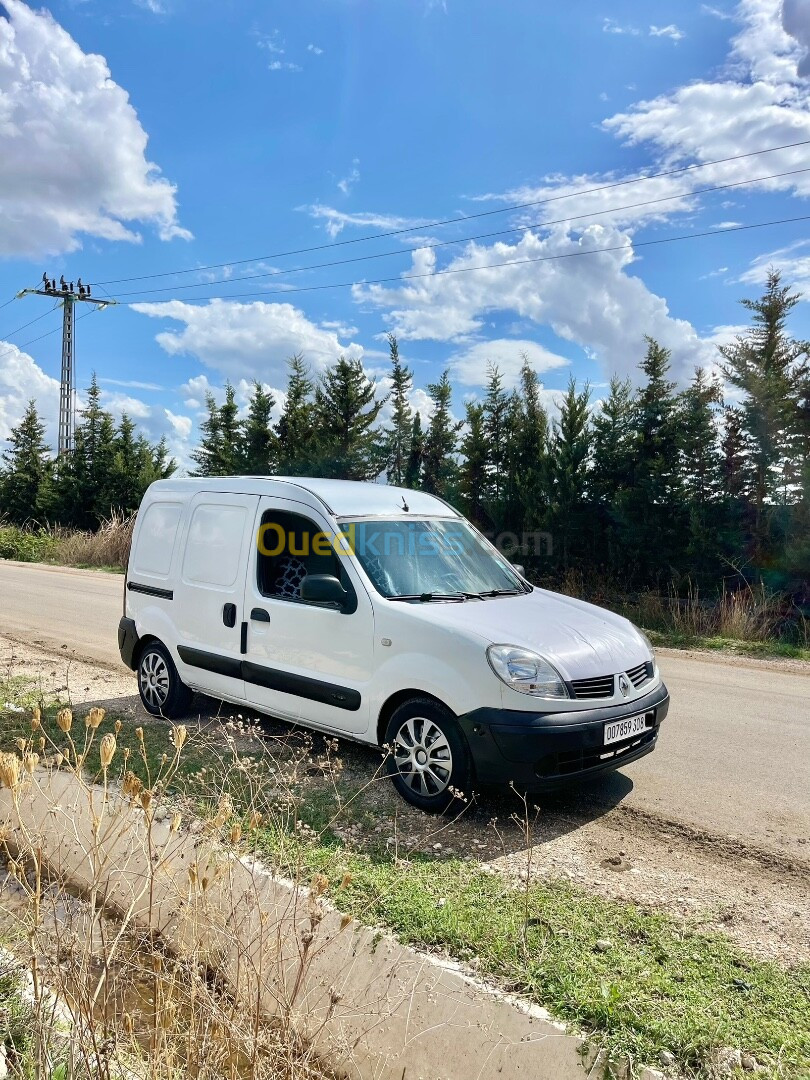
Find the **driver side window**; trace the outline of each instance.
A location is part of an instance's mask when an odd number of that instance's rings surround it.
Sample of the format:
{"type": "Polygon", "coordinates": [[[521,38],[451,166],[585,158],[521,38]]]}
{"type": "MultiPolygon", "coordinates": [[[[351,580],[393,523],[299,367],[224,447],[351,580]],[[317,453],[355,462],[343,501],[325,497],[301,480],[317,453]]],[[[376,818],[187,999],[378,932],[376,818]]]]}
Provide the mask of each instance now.
{"type": "Polygon", "coordinates": [[[306,575],[323,575],[334,576],[348,589],[349,585],[347,576],[329,538],[315,522],[303,516],[282,511],[269,510],[263,514],[258,537],[257,580],[259,591],[266,597],[300,603],[307,603],[301,599],[301,585],[306,575]]]}

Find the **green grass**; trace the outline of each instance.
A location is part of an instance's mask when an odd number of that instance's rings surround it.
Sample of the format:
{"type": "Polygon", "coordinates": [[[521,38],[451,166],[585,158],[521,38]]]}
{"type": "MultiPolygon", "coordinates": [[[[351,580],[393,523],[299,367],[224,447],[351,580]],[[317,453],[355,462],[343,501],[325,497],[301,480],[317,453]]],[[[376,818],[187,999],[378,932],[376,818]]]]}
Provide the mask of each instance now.
{"type": "Polygon", "coordinates": [[[54,538],[44,533],[33,532],[13,526],[0,526],[0,558],[26,562],[46,562],[55,555],[57,545],[54,538]]]}
{"type": "Polygon", "coordinates": [[[746,641],[717,636],[692,636],[672,631],[645,630],[655,646],[686,649],[701,649],[724,652],[755,657],[777,657],[810,661],[810,648],[804,647],[775,639],[760,641],[746,641]]]}
{"type": "Polygon", "coordinates": [[[21,980],[18,974],[3,970],[3,960],[0,958],[0,1045],[5,1047],[7,1062],[13,1071],[11,1075],[22,1078],[34,1077],[33,1011],[25,1002],[21,993],[21,980]]]}
{"type": "MultiPolygon", "coordinates": [[[[387,927],[404,943],[475,963],[477,972],[508,990],[546,1007],[554,1015],[590,1035],[616,1058],[626,1057],[639,1064],[657,1065],[661,1051],[670,1050],[687,1076],[708,1077],[710,1056],[715,1048],[730,1047],[750,1051],[768,1070],[760,1075],[795,1080],[810,1078],[810,966],[791,970],[751,958],[721,936],[703,933],[660,913],[595,896],[566,882],[548,882],[517,888],[498,875],[483,872],[477,861],[420,854],[397,861],[381,841],[370,852],[349,851],[328,828],[334,809],[334,796],[326,789],[311,793],[297,808],[298,817],[318,834],[314,842],[291,841],[290,830],[275,824],[260,830],[260,851],[289,873],[324,874],[329,880],[331,902],[367,925],[387,927]],[[604,953],[596,947],[601,938],[612,942],[604,953]]],[[[361,803],[351,808],[356,819],[366,813],[361,803]]]]}

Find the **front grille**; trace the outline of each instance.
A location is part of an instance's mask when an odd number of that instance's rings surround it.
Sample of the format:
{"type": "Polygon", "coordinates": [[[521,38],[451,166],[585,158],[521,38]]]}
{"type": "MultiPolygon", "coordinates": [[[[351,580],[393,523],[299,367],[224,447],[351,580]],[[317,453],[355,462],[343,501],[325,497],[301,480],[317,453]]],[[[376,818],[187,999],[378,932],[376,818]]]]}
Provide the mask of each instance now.
{"type": "Polygon", "coordinates": [[[574,681],[570,684],[575,698],[581,699],[600,698],[608,698],[614,695],[614,675],[607,676],[584,679],[574,681]]]}
{"type": "Polygon", "coordinates": [[[632,683],[635,688],[639,688],[651,678],[653,673],[653,666],[651,662],[646,662],[626,671],[625,673],[632,683]]]}

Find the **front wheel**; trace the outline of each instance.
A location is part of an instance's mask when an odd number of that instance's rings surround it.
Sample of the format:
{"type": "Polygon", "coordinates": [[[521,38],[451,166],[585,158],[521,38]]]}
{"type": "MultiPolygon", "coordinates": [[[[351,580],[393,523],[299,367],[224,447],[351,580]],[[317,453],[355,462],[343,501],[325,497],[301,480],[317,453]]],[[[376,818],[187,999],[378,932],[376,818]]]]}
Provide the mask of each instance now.
{"type": "Polygon", "coordinates": [[[167,649],[158,640],[147,644],[143,649],[139,658],[137,672],[139,692],[143,706],[150,714],[173,719],[183,715],[187,710],[192,700],[192,692],[180,679],[175,665],[167,649]]]}
{"type": "Polygon", "coordinates": [[[396,789],[405,800],[423,811],[436,813],[461,811],[470,793],[472,776],[469,752],[464,738],[452,714],[437,702],[426,698],[414,698],[405,702],[394,711],[387,726],[386,743],[389,748],[387,771],[396,789]]]}

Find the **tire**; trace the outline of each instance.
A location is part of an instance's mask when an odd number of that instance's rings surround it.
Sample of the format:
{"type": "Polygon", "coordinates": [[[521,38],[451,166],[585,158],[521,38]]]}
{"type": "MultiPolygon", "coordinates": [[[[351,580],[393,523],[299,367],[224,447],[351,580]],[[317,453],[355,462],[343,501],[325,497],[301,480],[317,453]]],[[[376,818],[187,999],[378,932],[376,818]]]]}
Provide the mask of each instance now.
{"type": "Polygon", "coordinates": [[[472,789],[472,770],[469,751],[464,737],[450,711],[430,698],[412,698],[397,707],[387,725],[385,741],[390,750],[387,760],[387,773],[399,793],[408,803],[428,813],[460,813],[472,789]]]}
{"type": "Polygon", "coordinates": [[[187,712],[194,693],[180,680],[176,667],[166,647],[159,640],[146,643],[140,654],[137,667],[138,688],[143,708],[152,715],[173,719],[182,716],[187,712]]]}

